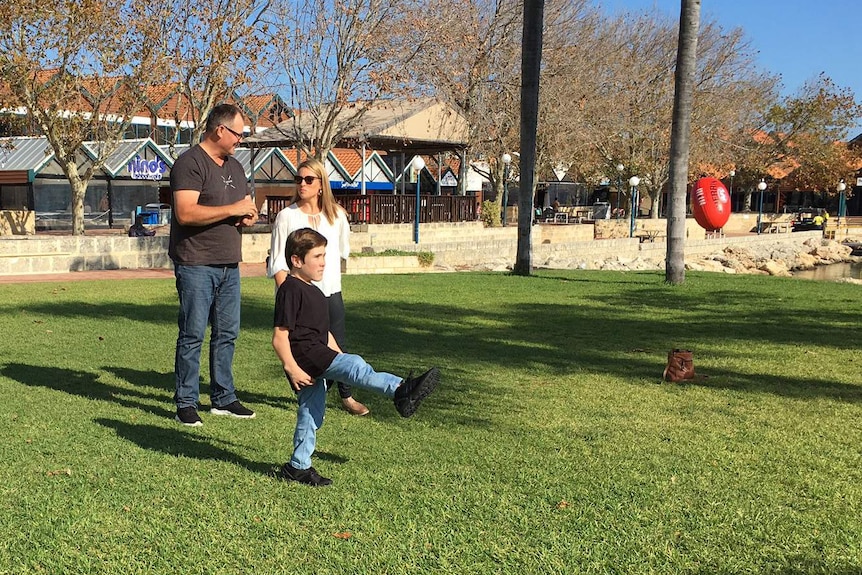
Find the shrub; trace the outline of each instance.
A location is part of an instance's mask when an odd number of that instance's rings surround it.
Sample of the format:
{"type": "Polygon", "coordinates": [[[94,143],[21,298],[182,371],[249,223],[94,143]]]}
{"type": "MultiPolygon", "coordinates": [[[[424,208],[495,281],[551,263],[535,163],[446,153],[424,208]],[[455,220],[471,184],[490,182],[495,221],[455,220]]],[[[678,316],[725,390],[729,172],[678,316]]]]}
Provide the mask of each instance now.
{"type": "Polygon", "coordinates": [[[411,256],[415,255],[421,267],[429,267],[433,264],[435,257],[434,253],[429,251],[418,251],[418,252],[393,249],[388,249],[380,251],[375,251],[372,249],[363,249],[363,252],[355,252],[351,253],[351,257],[375,257],[398,256],[411,256]]]}
{"type": "Polygon", "coordinates": [[[433,265],[434,259],[435,256],[433,252],[425,251],[416,252],[417,259],[421,267],[427,268],[433,265]]]}

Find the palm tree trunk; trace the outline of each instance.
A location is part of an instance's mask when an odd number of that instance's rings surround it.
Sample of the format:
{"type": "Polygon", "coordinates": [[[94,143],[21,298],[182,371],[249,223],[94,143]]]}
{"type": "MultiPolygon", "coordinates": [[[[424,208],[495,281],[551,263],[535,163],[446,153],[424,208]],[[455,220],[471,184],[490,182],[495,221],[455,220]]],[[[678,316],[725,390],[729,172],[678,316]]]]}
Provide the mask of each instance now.
{"type": "Polygon", "coordinates": [[[682,284],[685,279],[685,266],[684,255],[686,200],[688,181],[690,122],[692,107],[693,83],[697,59],[697,45],[701,0],[681,0],[678,46],[670,153],[670,188],[667,224],[666,282],[673,284],[682,284]]]}
{"type": "Polygon", "coordinates": [[[517,251],[513,274],[527,276],[531,274],[531,234],[533,214],[533,199],[535,184],[535,173],[539,100],[539,84],[542,49],[542,37],[544,0],[524,0],[524,16],[522,42],[522,69],[520,138],[520,184],[517,251]]]}

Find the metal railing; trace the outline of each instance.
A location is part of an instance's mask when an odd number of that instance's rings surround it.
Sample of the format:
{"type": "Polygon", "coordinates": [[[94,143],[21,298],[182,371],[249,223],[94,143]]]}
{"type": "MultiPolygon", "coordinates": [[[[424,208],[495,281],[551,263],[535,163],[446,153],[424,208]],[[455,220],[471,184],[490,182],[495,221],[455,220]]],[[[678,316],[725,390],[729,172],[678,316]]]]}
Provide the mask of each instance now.
{"type": "MultiPolygon", "coordinates": [[[[411,223],[415,221],[416,195],[386,194],[378,194],[356,195],[337,195],[336,200],[344,207],[348,214],[348,219],[351,224],[384,224],[411,223]]],[[[420,223],[474,221],[478,218],[476,196],[420,195],[420,223]]],[[[270,224],[274,221],[276,214],[290,203],[291,198],[280,196],[267,196],[267,207],[270,224]]]]}

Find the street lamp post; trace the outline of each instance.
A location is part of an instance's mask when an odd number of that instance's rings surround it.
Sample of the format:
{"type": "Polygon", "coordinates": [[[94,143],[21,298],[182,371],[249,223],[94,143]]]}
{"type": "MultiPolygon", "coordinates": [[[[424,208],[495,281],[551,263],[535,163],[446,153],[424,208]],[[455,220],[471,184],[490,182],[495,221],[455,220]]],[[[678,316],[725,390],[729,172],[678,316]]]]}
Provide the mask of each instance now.
{"type": "Polygon", "coordinates": [[[844,179],[842,178],[837,186],[837,191],[839,195],[838,214],[838,218],[837,222],[840,229],[841,219],[844,215],[845,210],[846,206],[846,185],[844,179]]]}
{"type": "Polygon", "coordinates": [[[615,166],[617,171],[617,183],[616,204],[615,208],[616,218],[619,219],[619,213],[621,189],[621,176],[625,168],[622,163],[619,163],[615,166]]]}
{"type": "Polygon", "coordinates": [[[733,188],[733,179],[735,175],[736,171],[732,169],[729,173],[730,181],[729,195],[730,195],[732,199],[733,188]]]}
{"type": "Polygon", "coordinates": [[[634,237],[635,222],[638,203],[638,191],[637,187],[640,181],[639,176],[633,176],[628,180],[631,190],[630,222],[630,237],[634,237]]]}
{"type": "Polygon", "coordinates": [[[420,195],[421,173],[425,166],[424,160],[420,155],[416,155],[412,161],[412,168],[417,171],[417,176],[415,198],[414,230],[414,243],[418,244],[420,235],[419,231],[420,215],[420,195]]]}
{"type": "Polygon", "coordinates": [[[502,225],[504,228],[507,224],[508,187],[510,171],[510,167],[512,160],[512,156],[508,153],[504,153],[501,158],[504,165],[503,182],[502,214],[501,219],[502,225]]]}
{"type": "Polygon", "coordinates": [[[764,191],[766,190],[767,186],[763,177],[760,182],[757,184],[757,188],[760,192],[759,204],[759,208],[757,222],[757,234],[761,233],[764,191]]]}

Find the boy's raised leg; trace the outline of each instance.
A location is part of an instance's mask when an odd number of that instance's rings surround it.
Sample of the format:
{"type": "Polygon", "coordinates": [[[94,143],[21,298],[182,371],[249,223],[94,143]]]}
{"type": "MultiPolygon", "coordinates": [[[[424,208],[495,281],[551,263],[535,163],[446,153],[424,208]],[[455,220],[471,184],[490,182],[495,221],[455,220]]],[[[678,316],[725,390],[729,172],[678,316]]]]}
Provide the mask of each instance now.
{"type": "Polygon", "coordinates": [[[415,413],[420,403],[439,385],[440,374],[437,367],[430,369],[421,375],[415,378],[411,377],[406,378],[400,386],[396,389],[394,399],[395,406],[400,415],[405,418],[410,417],[415,413]]]}

